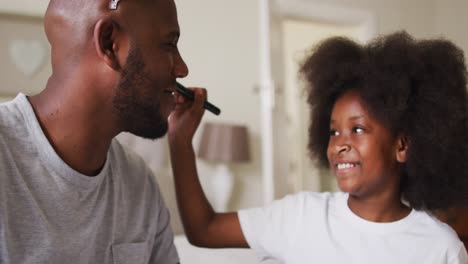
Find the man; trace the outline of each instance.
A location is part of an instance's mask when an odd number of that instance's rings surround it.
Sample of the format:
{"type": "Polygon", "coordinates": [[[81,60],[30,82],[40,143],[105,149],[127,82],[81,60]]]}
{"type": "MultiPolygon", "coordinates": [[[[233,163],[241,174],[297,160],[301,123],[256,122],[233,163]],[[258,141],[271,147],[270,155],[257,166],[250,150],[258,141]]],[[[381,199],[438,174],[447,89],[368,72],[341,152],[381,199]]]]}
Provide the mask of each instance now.
{"type": "Polygon", "coordinates": [[[152,173],[140,158],[127,151],[113,138],[121,132],[126,131],[145,138],[155,139],[164,136],[168,128],[168,117],[175,106],[175,79],[188,75],[188,70],[177,48],[179,29],[174,0],[129,0],[118,3],[117,9],[112,9],[109,0],[51,0],[44,18],[45,31],[52,49],[52,74],[43,92],[30,97],[20,94],[12,101],[0,105],[0,263],[177,263],[178,259],[169,222],[169,215],[152,173]]]}

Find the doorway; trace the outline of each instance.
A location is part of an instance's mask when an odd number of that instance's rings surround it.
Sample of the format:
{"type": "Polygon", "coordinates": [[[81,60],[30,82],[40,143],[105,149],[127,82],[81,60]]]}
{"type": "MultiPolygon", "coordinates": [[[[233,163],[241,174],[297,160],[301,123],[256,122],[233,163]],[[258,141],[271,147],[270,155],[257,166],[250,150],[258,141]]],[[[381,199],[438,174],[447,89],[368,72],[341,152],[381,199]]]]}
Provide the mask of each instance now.
{"type": "Polygon", "coordinates": [[[304,85],[301,81],[298,72],[301,64],[314,46],[324,39],[333,36],[344,36],[357,41],[362,41],[363,29],[361,26],[345,25],[340,25],[292,19],[285,19],[282,23],[284,75],[284,102],[286,115],[289,121],[286,133],[289,139],[290,147],[290,152],[288,156],[289,178],[294,192],[303,191],[336,191],[337,187],[333,177],[329,175],[328,170],[321,170],[311,161],[307,147],[308,143],[308,130],[310,117],[309,108],[306,102],[307,96],[304,85]]]}
{"type": "Polygon", "coordinates": [[[365,42],[374,37],[377,31],[375,14],[367,10],[351,8],[340,5],[333,5],[301,0],[273,0],[273,6],[270,14],[271,20],[271,68],[275,89],[275,108],[273,112],[273,138],[275,198],[280,198],[290,193],[296,193],[302,191],[336,191],[337,187],[333,177],[329,176],[328,170],[320,171],[311,160],[307,149],[308,137],[309,112],[306,102],[306,96],[304,84],[300,81],[298,73],[301,63],[314,45],[326,38],[333,36],[345,36],[360,42],[365,42]]]}

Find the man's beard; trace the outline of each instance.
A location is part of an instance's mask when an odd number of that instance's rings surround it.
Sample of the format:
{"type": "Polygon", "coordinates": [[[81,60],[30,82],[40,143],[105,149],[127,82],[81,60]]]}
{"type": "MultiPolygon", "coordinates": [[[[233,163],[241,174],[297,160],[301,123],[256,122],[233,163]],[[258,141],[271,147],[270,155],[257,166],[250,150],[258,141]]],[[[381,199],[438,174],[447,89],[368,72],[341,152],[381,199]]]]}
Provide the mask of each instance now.
{"type": "Polygon", "coordinates": [[[162,116],[160,108],[160,102],[153,99],[155,97],[151,96],[157,88],[157,82],[151,79],[149,75],[145,70],[145,65],[141,53],[138,48],[131,48],[125,65],[122,71],[122,75],[117,88],[113,101],[113,105],[123,130],[138,136],[150,139],[154,139],[162,137],[167,133],[168,127],[168,121],[162,116]]]}

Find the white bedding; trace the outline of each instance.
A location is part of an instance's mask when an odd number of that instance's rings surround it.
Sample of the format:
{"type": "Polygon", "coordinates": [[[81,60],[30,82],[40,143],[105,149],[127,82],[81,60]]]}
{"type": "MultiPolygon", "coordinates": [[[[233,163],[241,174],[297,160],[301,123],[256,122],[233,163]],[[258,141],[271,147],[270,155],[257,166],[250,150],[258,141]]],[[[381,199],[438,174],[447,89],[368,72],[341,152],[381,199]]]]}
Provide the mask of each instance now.
{"type": "Polygon", "coordinates": [[[175,238],[175,245],[178,251],[180,259],[180,264],[250,264],[255,264],[259,263],[259,259],[255,255],[253,251],[249,249],[215,249],[199,248],[191,245],[187,240],[185,236],[181,235],[177,235],[175,238]]]}

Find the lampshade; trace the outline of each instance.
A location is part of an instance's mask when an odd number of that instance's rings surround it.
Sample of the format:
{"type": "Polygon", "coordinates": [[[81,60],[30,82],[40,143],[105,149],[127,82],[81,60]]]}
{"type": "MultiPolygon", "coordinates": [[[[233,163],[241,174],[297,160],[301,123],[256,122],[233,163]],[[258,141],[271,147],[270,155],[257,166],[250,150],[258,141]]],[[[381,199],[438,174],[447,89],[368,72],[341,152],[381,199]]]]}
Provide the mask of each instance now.
{"type": "Polygon", "coordinates": [[[216,123],[205,123],[203,128],[201,141],[199,147],[198,156],[202,159],[213,162],[245,162],[250,161],[250,151],[248,141],[247,129],[246,126],[216,123]]]}

